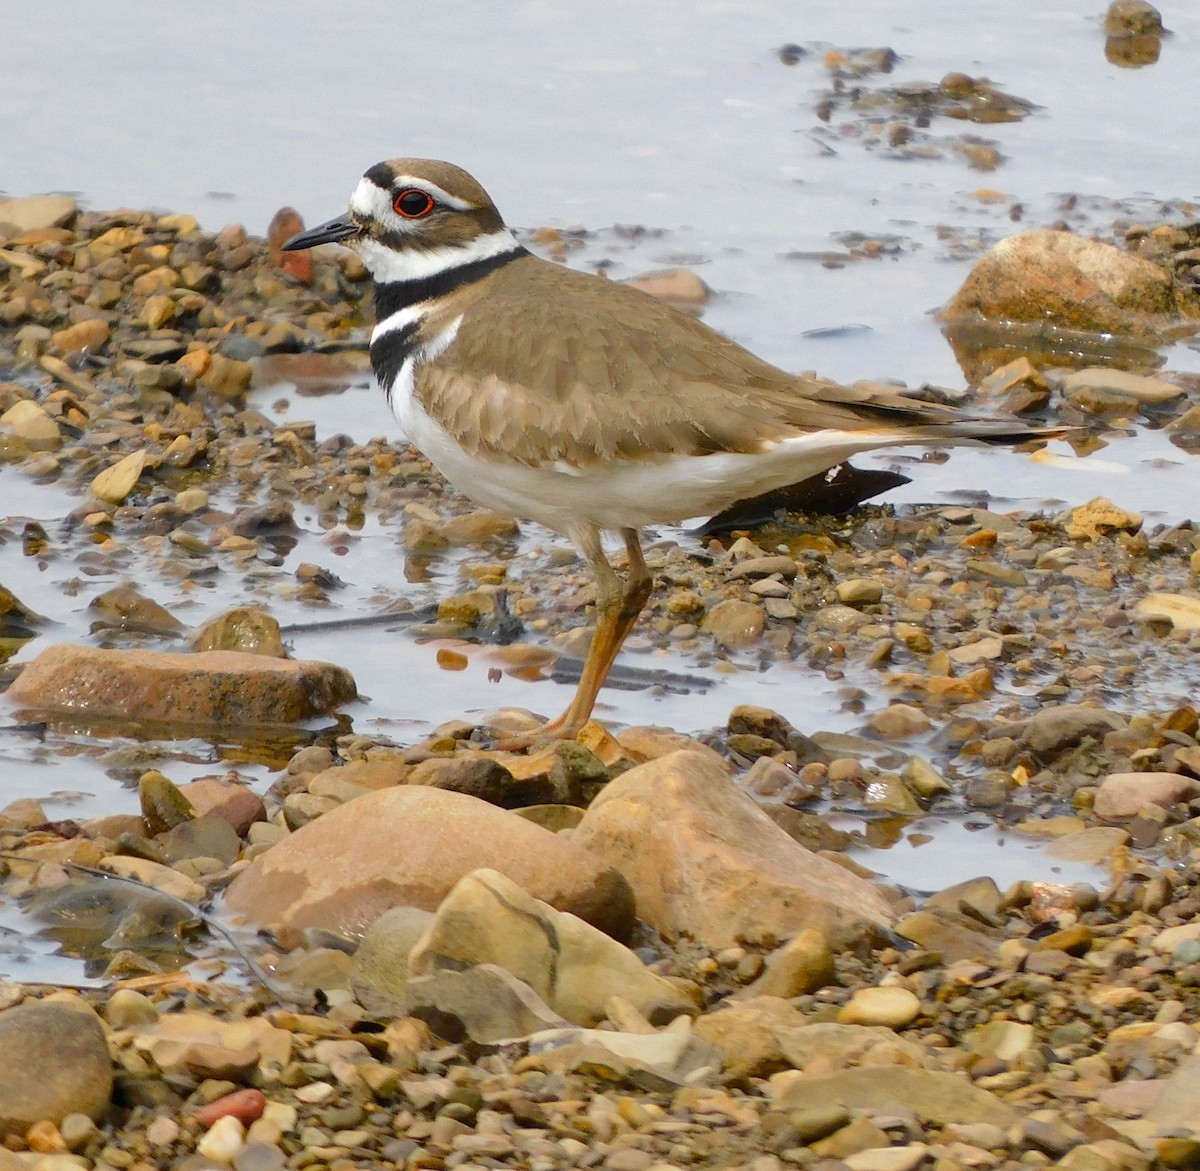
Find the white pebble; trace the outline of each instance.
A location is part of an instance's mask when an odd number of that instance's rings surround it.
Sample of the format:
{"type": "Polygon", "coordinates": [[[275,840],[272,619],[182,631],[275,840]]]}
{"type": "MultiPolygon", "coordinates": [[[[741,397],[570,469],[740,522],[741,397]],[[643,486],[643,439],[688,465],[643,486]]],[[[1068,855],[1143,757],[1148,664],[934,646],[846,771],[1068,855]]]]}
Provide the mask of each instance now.
{"type": "Polygon", "coordinates": [[[197,1154],[222,1166],[229,1165],[245,1144],[245,1130],[241,1121],[231,1115],[226,1115],[216,1121],[197,1144],[197,1154]]]}

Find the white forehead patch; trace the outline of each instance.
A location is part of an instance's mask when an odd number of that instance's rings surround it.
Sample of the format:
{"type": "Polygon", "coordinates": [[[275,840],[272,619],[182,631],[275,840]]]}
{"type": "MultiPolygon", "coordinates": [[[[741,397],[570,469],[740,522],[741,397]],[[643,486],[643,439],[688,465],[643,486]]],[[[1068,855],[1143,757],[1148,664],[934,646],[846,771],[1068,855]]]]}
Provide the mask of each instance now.
{"type": "Polygon", "coordinates": [[[364,176],[359,182],[350,200],[350,210],[362,218],[380,218],[390,210],[390,195],[364,176]]]}

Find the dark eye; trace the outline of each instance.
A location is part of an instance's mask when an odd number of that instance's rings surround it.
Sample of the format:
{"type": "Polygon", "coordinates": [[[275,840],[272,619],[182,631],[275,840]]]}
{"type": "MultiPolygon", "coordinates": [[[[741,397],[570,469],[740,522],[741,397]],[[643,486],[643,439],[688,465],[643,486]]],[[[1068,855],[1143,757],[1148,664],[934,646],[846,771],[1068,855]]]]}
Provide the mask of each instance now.
{"type": "Polygon", "coordinates": [[[429,193],[421,189],[415,188],[407,188],[396,194],[393,200],[393,208],[397,213],[406,218],[421,218],[431,213],[436,205],[435,201],[429,193]]]}

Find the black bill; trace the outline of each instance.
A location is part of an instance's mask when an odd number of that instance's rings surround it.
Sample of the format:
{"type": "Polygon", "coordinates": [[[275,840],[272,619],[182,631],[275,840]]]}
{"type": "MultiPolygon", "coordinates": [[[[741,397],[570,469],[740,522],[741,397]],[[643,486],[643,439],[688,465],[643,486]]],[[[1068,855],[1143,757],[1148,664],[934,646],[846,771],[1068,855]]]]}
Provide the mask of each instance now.
{"type": "Polygon", "coordinates": [[[281,247],[286,251],[303,250],[327,243],[337,242],[357,233],[359,229],[347,213],[298,234],[290,238],[281,247]]]}

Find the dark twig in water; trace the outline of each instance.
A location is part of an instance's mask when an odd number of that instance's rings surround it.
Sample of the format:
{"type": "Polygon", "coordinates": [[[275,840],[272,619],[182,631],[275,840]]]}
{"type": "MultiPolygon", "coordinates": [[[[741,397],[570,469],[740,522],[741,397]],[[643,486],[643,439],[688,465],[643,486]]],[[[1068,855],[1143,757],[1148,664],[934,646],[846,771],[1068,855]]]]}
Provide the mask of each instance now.
{"type": "MultiPolygon", "coordinates": [[[[252,975],[274,996],[282,1002],[296,1004],[305,1002],[305,998],[298,997],[294,992],[276,983],[273,978],[242,946],[231,931],[202,909],[173,894],[129,876],[119,875],[103,869],[68,861],[57,863],[65,868],[109,881],[125,884],[153,894],[181,908],[198,919],[209,930],[224,939],[231,949],[238,955],[252,975]]],[[[26,863],[44,864],[43,860],[28,858],[13,852],[0,852],[0,858],[26,863]]]]}

